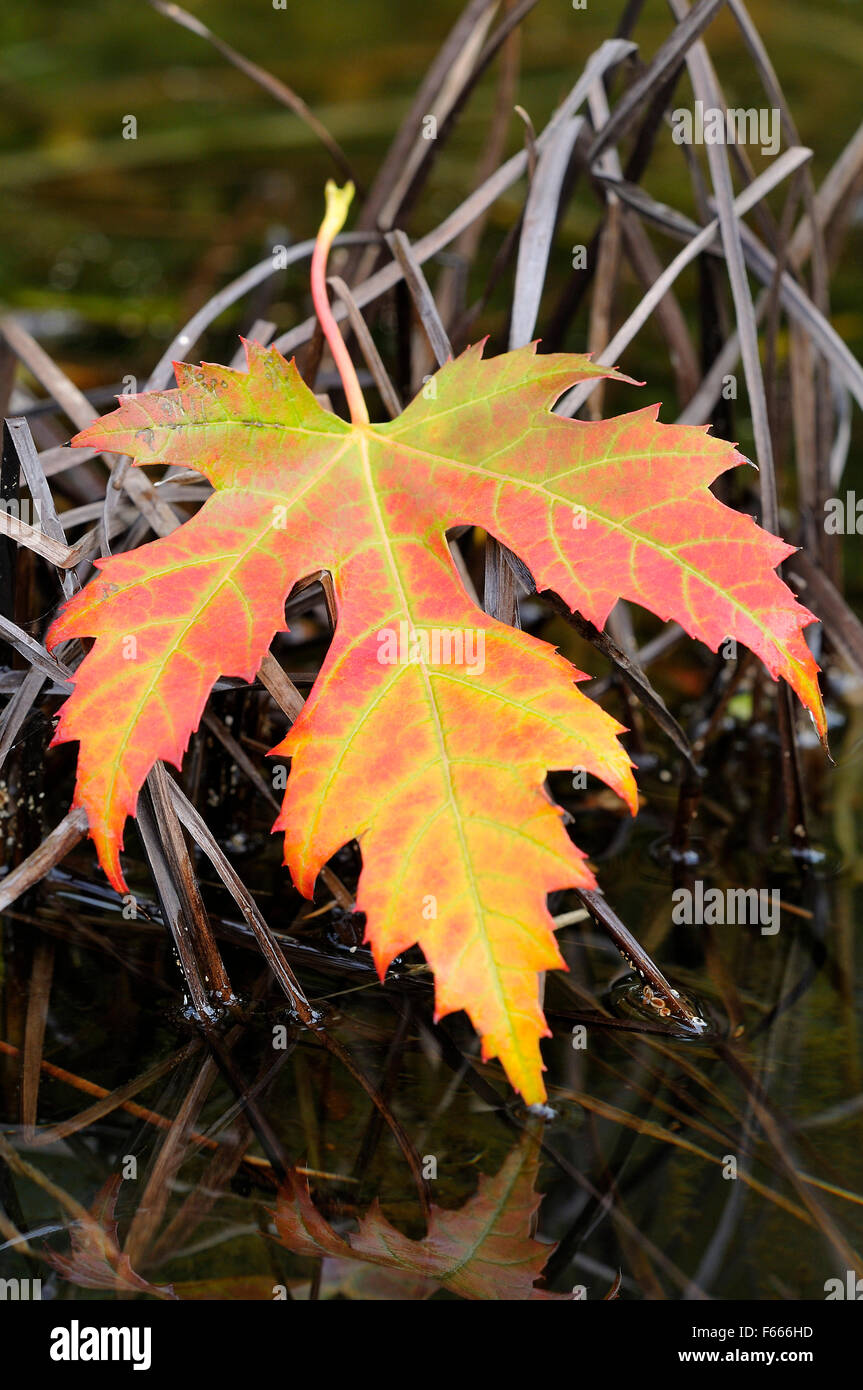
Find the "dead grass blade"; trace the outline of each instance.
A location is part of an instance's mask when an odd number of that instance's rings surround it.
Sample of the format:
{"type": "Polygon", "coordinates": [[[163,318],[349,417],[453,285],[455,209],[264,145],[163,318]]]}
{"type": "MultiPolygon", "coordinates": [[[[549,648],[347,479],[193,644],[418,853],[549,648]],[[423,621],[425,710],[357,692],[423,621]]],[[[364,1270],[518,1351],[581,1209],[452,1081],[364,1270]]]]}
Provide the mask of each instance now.
{"type": "Polygon", "coordinates": [[[20,1118],[27,1138],[32,1137],[37,1121],[38,1097],[45,1032],[53,978],[54,956],[54,943],[41,936],[36,943],[31,966],[20,1083],[20,1118]]]}
{"type": "MultiPolygon", "coordinates": [[[[718,219],[709,223],[694,236],[670,263],[596,360],[604,365],[615,365],[621,354],[647,321],[657,305],[685,267],[710,246],[721,226],[718,219]]],[[[798,147],[784,153],[733,202],[734,216],[739,219],[779,183],[790,175],[812,156],[810,150],[798,147]]],[[[591,393],[595,383],[583,383],[566,394],[556,407],[556,413],[568,416],[574,415],[591,393]]]]}
{"type": "MultiPolygon", "coordinates": [[[[19,323],[8,317],[0,321],[0,330],[13,350],[45,388],[65,413],[80,430],[91,424],[95,416],[94,410],[86,398],[19,323]]],[[[159,535],[168,535],[180,522],[181,518],[166,504],[160,501],[151,482],[141,470],[130,470],[124,475],[123,486],[131,499],[159,535]]],[[[115,455],[103,454],[106,463],[111,470],[116,466],[115,455]]]]}
{"type": "Polygon", "coordinates": [[[607,146],[620,141],[634,123],[641,106],[664,80],[679,64],[682,58],[722,7],[726,0],[700,0],[684,18],[677,16],[679,23],[658,51],[651,63],[629,88],[619,102],[606,125],[597,134],[589,152],[588,161],[592,166],[607,146]]]}
{"type": "Polygon", "coordinates": [[[228,61],[298,116],[309,128],[328,152],[345,177],[353,181],[359,187],[351,163],[339,144],[302,98],[289,87],[257,64],[247,59],[209,29],[198,18],[176,4],[160,0],[149,0],[152,7],[167,18],[207,41],[228,61]]]}
{"type": "Polygon", "coordinates": [[[262,953],[295,1013],[307,1026],[316,1028],[320,1026],[320,1017],[309,1003],[296,977],[285,959],[280,946],[257,907],[251,895],[223,853],[203,820],[177,784],[171,779],[168,790],[176,815],[204,852],[233,898],[255,936],[262,953]]]}
{"type": "Polygon", "coordinates": [[[0,881],[0,911],[4,911],[20,896],[38,883],[87,834],[88,824],[86,814],[81,808],[74,808],[63,819],[32,854],[0,881]]]}
{"type": "Polygon", "coordinates": [[[563,183],[577,137],[584,126],[584,117],[574,116],[561,123],[539,155],[531,182],[523,216],[513,296],[509,341],[510,350],[529,344],[534,334],[558,212],[563,183]]]}
{"type": "Polygon", "coordinates": [[[394,418],[401,413],[402,403],[380,356],[373,338],[347,284],[338,276],[329,276],[328,284],[340,298],[347,310],[349,321],[361,351],[390,418],[394,418]]]}
{"type": "MultiPolygon", "coordinates": [[[[527,151],[522,151],[512,157],[436,228],[413,245],[413,253],[418,263],[423,264],[451,243],[525,173],[528,161],[527,151]]],[[[557,110],[537,140],[537,149],[541,151],[559,125],[575,113],[583,103],[593,82],[625,59],[635,48],[631,43],[615,40],[604,42],[588,61],[582,74],[567,97],[557,110]]],[[[361,308],[390,290],[404,277],[401,266],[392,262],[352,289],[356,303],[361,308]]],[[[290,353],[312,338],[317,320],[309,318],[296,327],[277,338],[274,345],[284,354],[290,353]]],[[[346,318],[346,310],[336,309],[336,319],[346,318]]]]}

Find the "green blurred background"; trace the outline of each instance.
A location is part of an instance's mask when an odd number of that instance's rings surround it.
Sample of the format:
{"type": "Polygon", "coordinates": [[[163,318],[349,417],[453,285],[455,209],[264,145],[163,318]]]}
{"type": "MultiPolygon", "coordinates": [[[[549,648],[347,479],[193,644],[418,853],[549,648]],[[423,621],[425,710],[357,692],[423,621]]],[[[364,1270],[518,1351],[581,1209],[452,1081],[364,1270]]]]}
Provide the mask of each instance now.
{"type": "MultiPolygon", "coordinates": [[[[143,0],[9,1],[3,6],[0,69],[0,301],[25,315],[26,324],[84,388],[148,370],[177,326],[217,288],[280,242],[312,235],[319,219],[322,183],[334,171],[330,159],[302,122],[230,65],[204,40],[176,26],[143,0]],[[137,118],[138,139],[122,138],[123,119],[137,118]]],[[[461,0],[407,7],[396,0],[324,0],[277,9],[268,0],[190,0],[188,8],[221,37],[288,83],[307,100],[343,145],[362,179],[370,181],[428,64],[463,6],[461,0]]],[[[813,147],[816,182],[823,176],[860,121],[863,10],[858,0],[755,0],[749,7],[769,49],[804,141],[813,147]]],[[[522,26],[519,98],[539,130],[598,43],[614,34],[624,0],[590,0],[586,10],[573,10],[571,0],[541,0],[522,26]]],[[[488,130],[498,75],[493,64],[443,151],[409,226],[416,235],[436,224],[470,190],[488,130]]],[[[733,18],[723,12],[706,32],[730,104],[766,105],[733,18]]],[[[834,287],[834,322],[854,351],[863,352],[859,227],[855,227],[834,287]]],[[[582,181],[558,235],[550,270],[550,293],[565,283],[573,242],[587,242],[597,221],[597,204],[582,181]]],[[[667,131],[644,182],[655,195],[691,212],[689,184],[667,131]]],[[[282,331],[308,312],[304,266],[284,277],[272,313],[282,331]]],[[[672,24],[664,0],[648,0],[634,35],[648,61],[672,24]]],[[[487,230],[485,268],[521,206],[523,183],[497,202],[487,230]]],[[[626,364],[635,374],[652,364],[650,334],[632,348],[626,364]]],[[[511,279],[490,307],[485,331],[502,328],[511,279]]],[[[523,143],[523,125],[514,114],[507,134],[510,153],[523,143]]],[[[226,341],[244,322],[240,308],[219,324],[226,341]]],[[[574,324],[570,348],[582,348],[582,325],[574,324]]],[[[682,280],[683,299],[694,292],[694,278],[682,280]]],[[[665,260],[677,249],[659,239],[665,260]]],[[[692,99],[686,78],[679,96],[692,99]]]]}

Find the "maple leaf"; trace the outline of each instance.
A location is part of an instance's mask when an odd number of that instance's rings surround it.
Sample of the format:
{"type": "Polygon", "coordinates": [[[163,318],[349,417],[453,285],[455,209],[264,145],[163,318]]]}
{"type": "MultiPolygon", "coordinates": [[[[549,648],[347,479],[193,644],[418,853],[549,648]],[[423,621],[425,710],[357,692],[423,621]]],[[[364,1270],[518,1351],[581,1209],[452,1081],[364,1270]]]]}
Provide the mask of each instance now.
{"type": "Polygon", "coordinates": [[[402,1234],[384,1216],[377,1198],[354,1232],[344,1236],[336,1232],[312,1201],[306,1177],[293,1172],[280,1192],[274,1220],[281,1242],[295,1254],[329,1257],[339,1263],[325,1274],[325,1283],[340,1279],[346,1261],[362,1261],[402,1277],[397,1281],[387,1281],[377,1291],[378,1297],[394,1298],[406,1279],[409,1298],[425,1298],[441,1287],[471,1300],[551,1300],[569,1298],[533,1287],[556,1246],[539,1243],[530,1233],[533,1219],[542,1199],[535,1191],[539,1162],[539,1145],[527,1135],[508,1157],[494,1178],[480,1176],[478,1192],[456,1211],[432,1206],[425,1238],[416,1241],[402,1234]]]}
{"type": "Polygon", "coordinates": [[[742,460],[733,447],[698,428],[660,424],[656,406],[600,423],[569,420],[550,413],[556,399],[578,381],[616,374],[576,355],[538,355],[534,346],[484,360],[480,344],[444,366],[397,420],[371,425],[351,389],[352,424],[323,410],[297,372],[275,349],[247,343],[248,370],[176,364],[177,389],[123,397],[118,409],[79,434],[72,443],[131,455],[135,463],[185,465],[204,474],[216,491],[176,533],[97,564],[99,572],[51,626],[49,647],[72,636],[96,638],[78,671],[54,740],[81,742],[75,804],[85,807],[102,865],[115,889],[126,891],[119,860],[124,823],[153,764],[161,758],[178,766],[218,676],[253,679],[274,635],[285,627],[284,603],[295,582],[323,569],[332,573],[338,616],[332,643],[304,710],[275,753],[293,759],[286,795],[276,827],[285,833],[285,860],[300,891],[311,897],[319,870],[347,841],[358,838],[364,859],[356,900],[381,977],[394,956],[418,943],[435,975],[437,1017],[464,1009],[482,1038],[484,1058],[497,1056],[528,1103],[544,1099],[539,1042],[548,1032],[538,999],[538,973],[564,967],[545,900],[551,890],[596,884],[543,786],[547,771],[576,766],[601,778],[636,811],[636,789],[617,723],[576,688],[581,676],[551,647],[480,612],[466,594],[446,542],[448,527],[479,525],[527,561],[539,589],[552,589],[600,628],[618,597],[628,598],[679,624],[714,650],[729,636],[746,645],[796,690],[825,731],[815,663],[801,633],[812,619],[773,570],[792,548],[719,502],[708,489],[715,476],[742,460]]]}
{"type": "Polygon", "coordinates": [[[128,1256],[121,1250],[118,1240],[118,1223],[114,1215],[121,1179],[118,1175],[113,1175],[97,1195],[89,1216],[73,1223],[70,1229],[71,1251],[67,1256],[46,1249],[45,1259],[63,1278],[79,1287],[133,1293],[145,1293],[161,1299],[175,1299],[176,1295],[172,1285],[154,1286],[134,1271],[128,1256]]]}

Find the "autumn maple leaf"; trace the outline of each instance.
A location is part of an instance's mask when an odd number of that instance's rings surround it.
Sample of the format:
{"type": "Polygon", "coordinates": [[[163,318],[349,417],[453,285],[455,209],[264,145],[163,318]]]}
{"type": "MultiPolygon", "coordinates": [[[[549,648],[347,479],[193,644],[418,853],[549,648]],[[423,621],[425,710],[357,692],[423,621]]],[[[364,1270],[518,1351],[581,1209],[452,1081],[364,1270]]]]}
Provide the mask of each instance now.
{"type": "Polygon", "coordinates": [[[101,1189],[88,1216],[73,1223],[70,1229],[71,1251],[67,1256],[47,1249],[43,1258],[66,1280],[82,1288],[150,1294],[160,1299],[175,1299],[176,1295],[172,1285],[154,1286],[135,1272],[127,1255],[121,1250],[118,1239],[118,1223],[114,1215],[121,1182],[119,1175],[113,1175],[101,1189]]]}
{"type": "Polygon", "coordinates": [[[408,1238],[385,1219],[377,1198],[354,1232],[343,1236],[332,1227],[311,1199],[307,1178],[293,1172],[281,1190],[274,1220],[280,1241],[294,1253],[328,1258],[334,1262],[332,1277],[336,1280],[348,1261],[360,1261],[390,1273],[390,1281],[380,1295],[395,1299],[404,1285],[412,1298],[426,1298],[440,1288],[472,1300],[555,1300],[572,1297],[539,1290],[534,1286],[556,1246],[540,1244],[531,1233],[532,1220],[542,1200],[535,1190],[539,1164],[539,1147],[526,1135],[507,1158],[494,1178],[481,1176],[477,1193],[456,1210],[431,1207],[427,1236],[420,1241],[408,1238]]]}
{"type": "Polygon", "coordinates": [[[614,374],[576,355],[538,355],[533,346],[485,361],[478,346],[447,363],[397,420],[371,425],[323,291],[324,233],[313,266],[317,308],[346,384],[353,419],[350,424],[321,408],[295,368],[274,349],[247,343],[248,370],[176,364],[177,389],[123,397],[119,408],[78,435],[73,443],[131,455],[136,463],[184,465],[203,473],[216,489],[196,516],[171,535],[97,564],[100,573],[66,607],[48,634],[50,646],[72,636],[96,638],[78,671],[54,740],[81,742],[75,804],[84,806],[103,867],[118,892],[125,889],[119,858],[125,821],[155,760],[180,761],[218,676],[254,678],[275,634],[285,628],[284,601],[296,582],[323,569],[332,573],[338,618],[330,649],[301,716],[274,753],[292,757],[291,773],[277,828],[285,833],[285,860],[300,891],[311,897],[319,870],[349,839],[358,838],[364,862],[356,899],[381,976],[395,955],[418,943],[435,974],[437,1017],[462,1008],[529,1103],[543,1099],[539,1040],[548,1033],[538,999],[538,973],[563,965],[545,900],[551,890],[596,884],[543,787],[547,771],[578,766],[602,779],[636,810],[635,783],[613,719],[576,689],[581,677],[554,648],[488,617],[467,596],[448,548],[446,530],[462,523],[480,526],[525,559],[539,589],[551,589],[600,628],[620,596],[676,621],[714,650],[728,636],[742,642],[792,685],[824,731],[816,667],[801,631],[812,620],[774,571],[792,549],[713,497],[708,484],[741,459],[732,446],[697,428],[659,424],[656,406],[600,423],[569,420],[550,413],[556,399],[578,381],[614,374]]]}

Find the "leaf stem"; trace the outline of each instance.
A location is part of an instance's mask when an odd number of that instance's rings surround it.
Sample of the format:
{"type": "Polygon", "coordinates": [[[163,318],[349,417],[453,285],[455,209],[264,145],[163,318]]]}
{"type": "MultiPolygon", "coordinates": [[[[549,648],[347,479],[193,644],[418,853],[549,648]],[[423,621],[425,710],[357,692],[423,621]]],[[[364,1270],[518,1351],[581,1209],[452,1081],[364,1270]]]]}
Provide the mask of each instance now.
{"type": "Polygon", "coordinates": [[[330,306],[326,283],[326,269],[329,252],[335,237],[342,229],[354,194],[354,185],[350,181],[341,189],[330,179],[325,186],[326,211],[317,236],[311,264],[311,285],[314,307],[343,385],[352,422],[356,424],[369,424],[369,417],[354,366],[330,306]]]}

